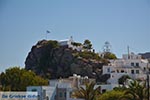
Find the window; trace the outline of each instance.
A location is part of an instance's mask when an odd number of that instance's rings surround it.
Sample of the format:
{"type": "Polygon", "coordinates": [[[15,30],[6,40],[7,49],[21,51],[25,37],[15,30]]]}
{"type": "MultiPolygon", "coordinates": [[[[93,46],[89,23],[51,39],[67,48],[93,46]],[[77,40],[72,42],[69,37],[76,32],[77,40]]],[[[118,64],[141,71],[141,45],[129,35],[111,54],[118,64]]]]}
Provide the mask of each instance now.
{"type": "Polygon", "coordinates": [[[132,61],[131,66],[134,66],[134,63],[132,61]]]}
{"type": "Polygon", "coordinates": [[[64,96],[66,99],[66,92],[64,92],[64,96]]]}
{"type": "Polygon", "coordinates": [[[139,67],[139,63],[136,63],[136,66],[139,67]]]}
{"type": "Polygon", "coordinates": [[[119,70],[117,70],[117,73],[119,73],[119,70]]]}
{"type": "Polygon", "coordinates": [[[124,70],[121,70],[121,73],[124,73],[124,70]]]}
{"type": "Polygon", "coordinates": [[[46,90],[44,88],[43,93],[43,98],[46,98],[46,90]]]}
{"type": "Polygon", "coordinates": [[[68,93],[71,95],[69,96],[71,99],[72,93],[72,92],[68,93]]]}
{"type": "Polygon", "coordinates": [[[134,74],[134,70],[131,70],[131,74],[134,74]]]}
{"type": "Polygon", "coordinates": [[[112,74],[112,79],[114,77],[112,74]]]}
{"type": "Polygon", "coordinates": [[[33,89],[30,91],[34,91],[32,92],[37,91],[37,89],[33,89]]]}
{"type": "Polygon", "coordinates": [[[136,74],[139,74],[139,70],[136,70],[136,74]]]}
{"type": "Polygon", "coordinates": [[[107,72],[110,72],[110,68],[107,68],[107,72]]]}
{"type": "Polygon", "coordinates": [[[62,97],[62,92],[59,92],[59,97],[62,97]]]}
{"type": "Polygon", "coordinates": [[[103,88],[102,93],[105,93],[106,91],[106,89],[104,89],[103,88]]]}
{"type": "Polygon", "coordinates": [[[49,100],[49,98],[50,97],[46,96],[46,100],[49,100]]]}

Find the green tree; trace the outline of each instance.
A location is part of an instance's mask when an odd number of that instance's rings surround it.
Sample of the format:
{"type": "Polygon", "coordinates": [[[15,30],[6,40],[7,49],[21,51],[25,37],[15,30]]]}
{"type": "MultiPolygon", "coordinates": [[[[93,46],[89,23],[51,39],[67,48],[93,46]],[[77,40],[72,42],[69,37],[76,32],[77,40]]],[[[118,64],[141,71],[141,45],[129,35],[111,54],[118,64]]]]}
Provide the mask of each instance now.
{"type": "Polygon", "coordinates": [[[100,97],[99,96],[97,100],[120,100],[120,98],[124,95],[124,91],[114,90],[110,91],[103,93],[100,97]]]}
{"type": "Polygon", "coordinates": [[[6,91],[22,91],[26,90],[26,87],[32,85],[48,85],[48,81],[44,79],[39,76],[37,76],[34,72],[25,70],[26,69],[22,69],[18,67],[14,67],[12,68],[6,69],[4,73],[3,71],[0,75],[0,82],[2,86],[2,90],[4,91],[8,90],[6,91]]]}
{"type": "Polygon", "coordinates": [[[75,46],[81,46],[83,44],[76,42],[72,42],[71,44],[75,46]]]}
{"type": "Polygon", "coordinates": [[[107,59],[117,59],[116,55],[110,52],[106,52],[104,55],[104,58],[107,59]]]}
{"type": "Polygon", "coordinates": [[[118,83],[124,85],[122,86],[126,85],[124,84],[127,79],[131,79],[130,76],[126,75],[124,75],[118,79],[118,83]]]}
{"type": "Polygon", "coordinates": [[[96,99],[100,94],[100,86],[99,86],[96,88],[94,88],[95,84],[96,83],[93,82],[85,84],[85,87],[81,87],[76,91],[73,93],[73,97],[76,98],[81,98],[87,100],[96,100],[96,99]]]}
{"type": "Polygon", "coordinates": [[[82,51],[84,52],[78,52],[77,56],[87,59],[90,59],[101,60],[100,56],[96,53],[91,52],[87,51],[82,51]]]}
{"type": "Polygon", "coordinates": [[[88,51],[90,51],[92,49],[92,45],[90,40],[86,39],[83,44],[83,48],[88,51]]]}
{"type": "Polygon", "coordinates": [[[123,99],[132,100],[148,100],[146,99],[147,95],[147,89],[145,88],[145,84],[139,83],[139,82],[135,80],[129,84],[129,88],[127,88],[127,89],[124,94],[124,95],[121,100],[123,99]]]}

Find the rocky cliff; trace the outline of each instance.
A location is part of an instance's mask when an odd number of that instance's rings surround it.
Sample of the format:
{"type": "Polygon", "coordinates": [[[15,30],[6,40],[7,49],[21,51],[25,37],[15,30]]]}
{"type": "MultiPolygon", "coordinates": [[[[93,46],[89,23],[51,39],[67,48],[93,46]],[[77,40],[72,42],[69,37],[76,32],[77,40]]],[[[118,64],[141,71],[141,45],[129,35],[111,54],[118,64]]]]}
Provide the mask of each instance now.
{"type": "Polygon", "coordinates": [[[147,53],[138,53],[143,56],[142,57],[149,60],[150,63],[150,52],[145,52],[147,53]]]}
{"type": "Polygon", "coordinates": [[[88,53],[76,51],[77,50],[72,50],[72,49],[65,46],[59,46],[58,42],[49,40],[51,41],[41,40],[43,41],[39,41],[36,45],[33,46],[26,59],[25,64],[25,69],[34,71],[36,73],[47,78],[54,78],[52,79],[63,77],[67,77],[73,74],[79,74],[82,76],[86,76],[98,79],[101,77],[102,69],[102,65],[104,64],[100,58],[98,58],[97,54],[89,52],[88,53]],[[98,59],[95,59],[96,58],[98,59]]]}

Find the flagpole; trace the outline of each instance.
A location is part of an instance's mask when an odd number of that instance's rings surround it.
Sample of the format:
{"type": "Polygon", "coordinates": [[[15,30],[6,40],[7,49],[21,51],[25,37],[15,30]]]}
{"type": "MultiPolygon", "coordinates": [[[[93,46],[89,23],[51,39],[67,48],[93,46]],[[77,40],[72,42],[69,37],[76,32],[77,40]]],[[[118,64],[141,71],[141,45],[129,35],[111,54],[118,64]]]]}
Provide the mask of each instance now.
{"type": "Polygon", "coordinates": [[[46,36],[45,37],[47,41],[47,34],[51,33],[50,32],[48,29],[46,32],[46,36]]]}
{"type": "Polygon", "coordinates": [[[47,31],[46,34],[45,38],[47,41],[47,31]]]}

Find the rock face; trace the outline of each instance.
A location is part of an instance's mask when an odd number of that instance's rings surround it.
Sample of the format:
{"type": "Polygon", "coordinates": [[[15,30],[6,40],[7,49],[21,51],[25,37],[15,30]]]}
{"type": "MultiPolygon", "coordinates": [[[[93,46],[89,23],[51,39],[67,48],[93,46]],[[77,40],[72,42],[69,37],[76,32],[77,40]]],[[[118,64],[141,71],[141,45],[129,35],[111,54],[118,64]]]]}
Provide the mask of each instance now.
{"type": "Polygon", "coordinates": [[[62,77],[64,78],[69,76],[73,74],[79,74],[82,76],[86,76],[98,79],[101,75],[102,71],[102,67],[103,63],[100,61],[99,61],[92,59],[87,59],[77,56],[77,55],[79,52],[75,50],[72,50],[71,48],[59,46],[57,41],[51,41],[41,40],[43,41],[39,41],[35,46],[33,46],[26,59],[25,64],[25,69],[34,71],[37,74],[43,76],[47,78],[53,78],[53,79],[62,77]]]}
{"type": "Polygon", "coordinates": [[[149,60],[150,63],[150,52],[145,52],[147,53],[138,53],[143,56],[142,57],[149,60]]]}
{"type": "Polygon", "coordinates": [[[150,59],[150,52],[145,52],[147,53],[140,53],[140,55],[143,55],[141,56],[147,59],[150,59]]]}

